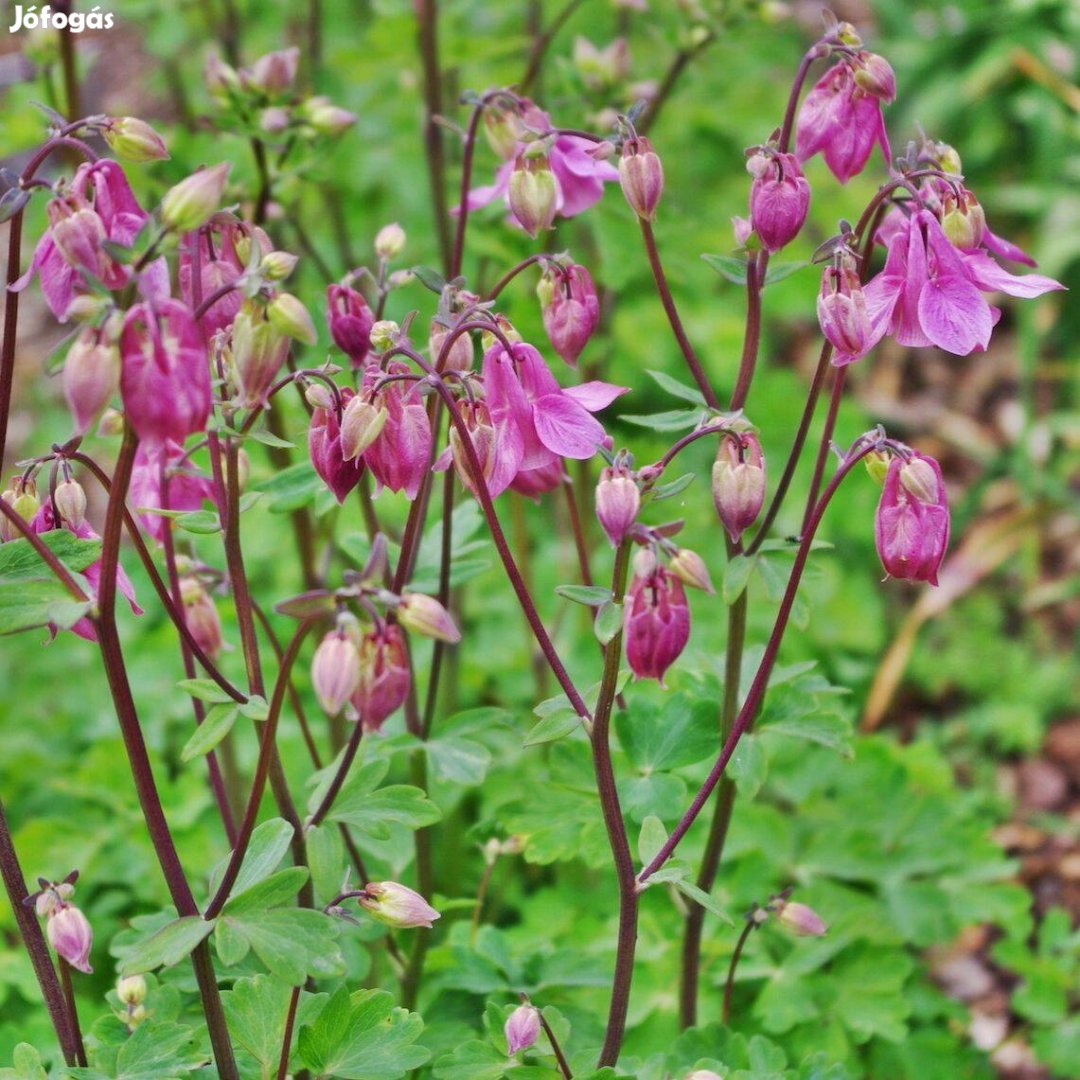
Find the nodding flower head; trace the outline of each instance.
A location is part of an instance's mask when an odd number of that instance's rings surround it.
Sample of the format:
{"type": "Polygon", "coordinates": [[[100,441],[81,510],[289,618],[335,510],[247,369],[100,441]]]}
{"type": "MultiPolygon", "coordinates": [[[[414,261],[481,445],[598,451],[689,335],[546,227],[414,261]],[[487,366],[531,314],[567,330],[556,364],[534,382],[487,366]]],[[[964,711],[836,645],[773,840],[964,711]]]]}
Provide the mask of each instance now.
{"type": "Polygon", "coordinates": [[[872,329],[868,307],[859,277],[851,260],[844,256],[839,265],[829,265],[824,269],[817,305],[817,312],[822,332],[834,349],[833,363],[839,367],[861,358],[869,349],[872,339],[872,329]]]}
{"type": "Polygon", "coordinates": [[[403,632],[398,625],[384,624],[364,634],[359,646],[360,668],[360,680],[351,698],[351,702],[365,731],[377,731],[388,717],[405,703],[411,683],[409,659],[403,632]]]}
{"type": "Polygon", "coordinates": [[[458,643],[461,639],[461,634],[451,615],[438,600],[425,594],[410,592],[404,592],[396,609],[398,621],[407,629],[424,637],[449,643],[458,643]]]}
{"type": "Polygon", "coordinates": [[[403,491],[409,499],[415,499],[431,464],[433,436],[427,408],[416,378],[398,378],[382,383],[387,376],[412,376],[410,365],[393,359],[384,369],[376,363],[370,363],[363,374],[362,391],[377,409],[386,413],[381,429],[362,455],[380,488],[385,487],[395,492],[403,491]]]}
{"type": "Polygon", "coordinates": [[[183,442],[187,436],[205,428],[211,406],[211,388],[207,353],[202,334],[189,308],[178,300],[168,299],[155,304],[141,303],[131,308],[126,315],[120,339],[121,367],[120,389],[126,416],[140,438],[149,443],[183,442]]]}
{"type": "Polygon", "coordinates": [[[552,346],[561,358],[572,367],[576,366],[580,354],[599,323],[599,302],[592,279],[586,268],[576,263],[564,268],[545,271],[538,289],[542,307],[543,323],[552,346]]]}
{"type": "Polygon", "coordinates": [[[595,504],[597,518],[613,546],[618,547],[626,538],[636,522],[641,503],[639,487],[628,469],[620,467],[606,467],[601,472],[595,495],[595,504]]]}
{"type": "Polygon", "coordinates": [[[214,500],[215,488],[210,479],[198,472],[179,444],[169,441],[162,444],[140,443],[135,453],[128,499],[130,505],[136,509],[146,532],[159,542],[163,541],[167,530],[171,527],[171,518],[151,512],[157,509],[173,511],[195,511],[201,508],[204,500],[214,500]]]}
{"type": "Polygon", "coordinates": [[[638,217],[648,221],[653,221],[664,187],[664,173],[662,163],[648,139],[641,135],[625,140],[618,168],[620,183],[625,198],[638,217]]]}
{"type": "Polygon", "coordinates": [[[532,238],[551,227],[558,208],[558,191],[554,174],[551,169],[546,154],[530,152],[525,152],[519,155],[509,178],[508,195],[511,212],[517,221],[532,238]]]}
{"type": "Polygon", "coordinates": [[[935,459],[914,452],[908,459],[894,457],[888,468],[875,519],[875,542],[883,567],[890,576],[901,579],[924,581],[936,586],[938,572],[947,548],[950,530],[950,513],[940,467],[935,459]]]}
{"type": "Polygon", "coordinates": [[[88,962],[93,940],[93,933],[90,923],[80,909],[69,903],[61,902],[47,915],[46,934],[49,943],[61,959],[78,971],[89,974],[94,970],[88,962]]]}
{"type": "Polygon", "coordinates": [[[169,155],[164,142],[154,129],[143,120],[133,117],[112,117],[102,126],[102,135],[109,147],[117,157],[129,162],[142,163],[168,159],[169,155]]]}
{"type": "Polygon", "coordinates": [[[537,1008],[531,1004],[523,1003],[511,1012],[504,1026],[504,1033],[507,1043],[507,1053],[511,1056],[534,1045],[538,1038],[541,1028],[540,1016],[537,1008]]]}
{"type": "Polygon", "coordinates": [[[828,927],[820,916],[808,905],[783,899],[774,902],[770,907],[783,927],[796,936],[822,936],[827,933],[828,927]]]}
{"type": "Polygon", "coordinates": [[[260,305],[249,302],[241,306],[232,323],[231,348],[232,363],[238,385],[240,401],[245,407],[265,407],[268,403],[267,395],[278,373],[286,361],[289,350],[289,338],[268,316],[268,312],[260,305]]]}
{"type": "Polygon", "coordinates": [[[196,577],[189,575],[181,579],[180,586],[183,605],[184,619],[196,642],[205,654],[212,660],[216,659],[224,648],[224,642],[220,617],[215,604],[206,589],[196,577]]]}
{"type": "Polygon", "coordinates": [[[74,419],[77,434],[85,434],[95,418],[109,403],[120,384],[121,365],[119,348],[104,330],[88,326],[80,330],[66,357],[62,376],[64,396],[74,419]]]}
{"type": "Polygon", "coordinates": [[[354,368],[363,366],[371,347],[371,331],[375,321],[373,314],[362,294],[346,285],[333,284],[327,287],[327,319],[332,338],[336,346],[348,355],[354,368]]]}
{"type": "Polygon", "coordinates": [[[807,216],[810,200],[810,187],[794,154],[769,152],[754,153],[747,164],[754,176],[750,193],[750,214],[753,227],[766,251],[772,253],[780,250],[793,240],[801,230],[807,216]]]}
{"type": "MultiPolygon", "coordinates": [[[[342,449],[340,422],[332,400],[329,407],[314,407],[309,425],[308,440],[310,459],[317,473],[334,495],[339,503],[343,503],[352,490],[356,489],[364,470],[364,458],[360,457],[354,460],[345,458],[342,449]]],[[[341,400],[347,408],[355,393],[348,386],[340,391],[341,400]]]]}
{"type": "Polygon", "coordinates": [[[717,512],[733,543],[737,543],[745,529],[755,521],[763,505],[765,493],[765,463],[760,441],[751,431],[722,437],[712,471],[712,493],[717,512]]]}
{"type": "Polygon", "coordinates": [[[650,550],[642,550],[635,556],[633,577],[629,586],[624,606],[624,632],[627,661],[636,679],[655,678],[663,685],[664,674],[683,650],[689,638],[690,626],[689,609],[682,582],[659,562],[650,550]]]}
{"type": "Polygon", "coordinates": [[[338,714],[356,691],[361,680],[360,656],[356,640],[346,627],[339,627],[324,636],[313,657],[311,671],[312,685],[320,705],[331,717],[338,714]]]}
{"type": "Polygon", "coordinates": [[[358,903],[376,920],[395,928],[429,928],[440,915],[420,894],[405,886],[395,882],[366,883],[362,895],[358,897],[358,903]]]}
{"type": "Polygon", "coordinates": [[[198,170],[167,191],[161,200],[161,223],[169,230],[180,233],[196,230],[210,219],[221,204],[230,167],[229,163],[222,163],[212,167],[198,170]]]}

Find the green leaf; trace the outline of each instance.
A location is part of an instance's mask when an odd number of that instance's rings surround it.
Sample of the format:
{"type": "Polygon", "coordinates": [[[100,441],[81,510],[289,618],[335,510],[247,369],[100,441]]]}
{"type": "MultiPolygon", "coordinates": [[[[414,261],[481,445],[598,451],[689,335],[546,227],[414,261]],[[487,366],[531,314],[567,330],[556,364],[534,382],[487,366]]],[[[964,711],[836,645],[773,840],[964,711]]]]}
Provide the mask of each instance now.
{"type": "Polygon", "coordinates": [[[753,734],[744,734],[738,742],[727,766],[727,774],[737,785],[740,796],[751,799],[757,794],[766,777],[768,770],[768,760],[757,736],[753,734]]]}
{"type": "Polygon", "coordinates": [[[258,722],[263,722],[269,717],[269,704],[261,695],[251,695],[246,703],[239,706],[239,712],[246,718],[258,722]]]}
{"type": "Polygon", "coordinates": [[[185,916],[172,921],[139,943],[123,958],[122,969],[125,975],[141,974],[163,966],[172,966],[184,959],[214,930],[214,920],[206,920],[199,916],[185,916]]]}
{"type": "Polygon", "coordinates": [[[414,830],[434,824],[441,818],[441,810],[427,798],[420,788],[407,785],[392,785],[370,793],[342,790],[328,815],[331,819],[349,824],[377,839],[389,838],[388,823],[393,822],[414,830]]]}
{"type": "Polygon", "coordinates": [[[766,271],[764,282],[765,286],[778,282],[810,266],[810,262],[802,261],[781,263],[770,263],[766,271]]]}
{"type": "Polygon", "coordinates": [[[491,753],[484,745],[469,739],[453,736],[428,740],[422,746],[428,756],[434,775],[444,780],[469,786],[475,786],[482,783],[491,764],[491,753]]]}
{"type": "Polygon", "coordinates": [[[285,904],[293,900],[308,878],[309,872],[306,867],[290,867],[279,871],[241,891],[234,890],[233,894],[222,909],[222,916],[233,915],[240,915],[285,904]]]}
{"type": "Polygon", "coordinates": [[[651,492],[651,501],[656,502],[677,496],[687,489],[694,481],[696,477],[694,473],[686,473],[673,480],[657,486],[651,492]]]}
{"type": "MultiPolygon", "coordinates": [[[[53,623],[60,629],[68,629],[92,609],[92,601],[75,601],[66,587],[55,576],[26,539],[20,538],[0,544],[0,635],[11,634],[53,623]]],[[[101,541],[79,539],[67,530],[54,530],[38,535],[40,539],[73,574],[86,595],[91,596],[93,591],[87,581],[78,575],[78,571],[86,568],[100,557],[101,541]]]]}
{"type": "Polygon", "coordinates": [[[293,449],[295,444],[285,439],[281,438],[264,428],[257,428],[247,432],[248,436],[264,445],[274,448],[289,449],[293,449]]]}
{"type": "Polygon", "coordinates": [[[276,472],[269,478],[256,484],[253,489],[265,493],[267,509],[275,513],[282,513],[298,509],[308,504],[323,487],[323,483],[309,462],[302,462],[276,472]]]}
{"type": "Polygon", "coordinates": [[[702,890],[686,877],[681,877],[673,883],[675,888],[709,912],[715,915],[729,925],[734,925],[734,920],[724,909],[715,898],[702,890]]]}
{"type": "Polygon", "coordinates": [[[704,415],[704,411],[699,409],[673,410],[646,415],[630,414],[620,414],[619,420],[627,423],[661,432],[668,433],[689,430],[697,427],[704,415]]]}
{"type": "Polygon", "coordinates": [[[530,730],[523,742],[523,747],[529,747],[555,741],[563,738],[577,730],[582,725],[582,718],[568,706],[566,710],[561,710],[546,716],[537,722],[530,730]]]}
{"type": "Polygon", "coordinates": [[[646,369],[646,373],[668,394],[702,408],[706,407],[706,401],[700,389],[685,384],[661,371],[646,369]]]}
{"type": "Polygon", "coordinates": [[[478,1040],[468,1040],[442,1056],[435,1062],[432,1075],[437,1080],[502,1080],[513,1059],[508,1059],[504,1051],[497,1050],[491,1043],[478,1040]]]}
{"type": "Polygon", "coordinates": [[[19,1043],[13,1051],[13,1068],[0,1068],[0,1080],[47,1080],[47,1074],[42,1064],[40,1055],[34,1047],[26,1043],[19,1043]]]}
{"type": "Polygon", "coordinates": [[[221,522],[217,512],[210,510],[199,510],[182,514],[175,518],[175,522],[178,527],[188,532],[198,535],[210,535],[221,531],[221,522]]]}
{"type": "Polygon", "coordinates": [[[393,1080],[426,1063],[430,1056],[429,1050],[415,1043],[424,1028],[420,1015],[393,1006],[393,995],[383,990],[360,990],[350,996],[345,987],[340,987],[326,1004],[314,1022],[301,1027],[298,1036],[298,1050],[303,1063],[317,1075],[339,1077],[343,1080],[393,1080]]]}
{"type": "Polygon", "coordinates": [[[622,604],[609,601],[600,606],[596,614],[593,625],[594,633],[601,645],[606,645],[622,630],[624,609],[622,604]]]}
{"type": "MultiPolygon", "coordinates": [[[[343,973],[344,964],[336,942],[339,926],[336,920],[320,911],[288,907],[252,907],[242,904],[230,913],[228,904],[219,917],[215,930],[215,941],[220,959],[225,966],[237,965],[252,949],[273,976],[292,986],[301,986],[308,977],[326,977],[343,973]]],[[[293,886],[295,879],[287,883],[293,886]]]]}
{"type": "MultiPolygon", "coordinates": [[[[272,875],[288,851],[294,835],[294,827],[284,819],[274,818],[261,823],[253,831],[232,891],[235,897],[272,875]]],[[[210,884],[211,893],[217,890],[231,857],[226,857],[219,862],[211,875],[210,884]]]]}
{"type": "Polygon", "coordinates": [[[661,820],[654,816],[647,816],[641,825],[638,841],[638,854],[642,865],[648,865],[654,859],[668,839],[668,833],[661,820]]]}
{"type": "Polygon", "coordinates": [[[738,257],[710,254],[703,254],[701,257],[703,261],[727,280],[738,285],[745,286],[747,281],[747,260],[738,257]]]}
{"type": "Polygon", "coordinates": [[[441,294],[446,285],[446,280],[438,271],[425,265],[417,265],[411,268],[412,274],[429,290],[437,294],[441,294]]]}
{"type": "Polygon", "coordinates": [[[193,1028],[151,1017],[136,1028],[120,1047],[115,1057],[115,1067],[104,1073],[94,1069],[73,1068],[65,1070],[65,1075],[81,1080],[103,1080],[109,1076],[118,1080],[180,1080],[207,1063],[209,1059],[206,1053],[199,1049],[197,1034],[193,1028]]]}
{"type": "Polygon", "coordinates": [[[181,761],[186,762],[210,752],[222,741],[232,728],[240,711],[235,704],[218,703],[211,707],[202,723],[198,726],[181,751],[181,761]]]}
{"type": "Polygon", "coordinates": [[[230,1035],[235,1044],[247,1051],[259,1065],[264,1076],[275,1076],[284,1038],[286,1015],[291,994],[290,987],[265,975],[260,974],[253,977],[237,980],[232,989],[222,994],[222,1000],[230,1035]]]}
{"type": "Polygon", "coordinates": [[[734,555],[730,560],[725,569],[723,583],[723,597],[726,604],[730,605],[734,603],[745,589],[757,563],[757,556],[734,555]]]}
{"type": "Polygon", "coordinates": [[[176,685],[193,697],[211,703],[230,703],[234,700],[215,682],[209,678],[181,679],[176,685]]]}
{"type": "Polygon", "coordinates": [[[667,698],[661,709],[641,697],[631,700],[627,709],[616,716],[615,725],[620,743],[635,767],[645,772],[672,769],[692,764],[718,752],[720,744],[718,721],[718,703],[710,698],[693,699],[683,693],[676,693],[667,698]]]}
{"type": "Polygon", "coordinates": [[[612,600],[612,593],[610,588],[595,586],[573,585],[559,585],[555,590],[558,595],[575,603],[594,607],[598,607],[612,600]]]}

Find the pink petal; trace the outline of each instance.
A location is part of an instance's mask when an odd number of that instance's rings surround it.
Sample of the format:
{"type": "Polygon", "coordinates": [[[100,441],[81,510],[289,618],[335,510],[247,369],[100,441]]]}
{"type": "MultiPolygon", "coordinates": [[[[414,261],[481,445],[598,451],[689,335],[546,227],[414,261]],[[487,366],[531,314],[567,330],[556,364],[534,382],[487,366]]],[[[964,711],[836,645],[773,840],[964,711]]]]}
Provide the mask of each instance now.
{"type": "Polygon", "coordinates": [[[537,433],[544,446],[557,455],[577,459],[586,459],[592,457],[605,437],[604,429],[579,403],[562,393],[546,395],[533,403],[533,417],[537,433]]]}
{"type": "Polygon", "coordinates": [[[966,355],[974,351],[985,349],[990,339],[993,323],[989,305],[978,290],[970,282],[958,277],[942,275],[926,283],[920,294],[918,304],[918,317],[924,331],[935,345],[957,355],[966,355]]]}
{"type": "Polygon", "coordinates": [[[980,250],[961,253],[962,264],[969,279],[983,292],[1001,291],[1013,296],[1025,298],[1032,298],[1050,291],[1061,290],[1065,288],[1062,284],[1046,276],[1038,274],[1015,275],[1004,269],[992,258],[980,250]]]}
{"type": "Polygon", "coordinates": [[[989,228],[985,228],[983,238],[983,246],[1000,257],[1034,267],[1038,264],[1032,257],[1016,245],[992,232],[989,228]]]}
{"type": "Polygon", "coordinates": [[[628,392],[630,388],[618,386],[604,382],[594,380],[564,389],[562,393],[570,397],[590,412],[597,412],[605,408],[618,397],[628,392]]]}

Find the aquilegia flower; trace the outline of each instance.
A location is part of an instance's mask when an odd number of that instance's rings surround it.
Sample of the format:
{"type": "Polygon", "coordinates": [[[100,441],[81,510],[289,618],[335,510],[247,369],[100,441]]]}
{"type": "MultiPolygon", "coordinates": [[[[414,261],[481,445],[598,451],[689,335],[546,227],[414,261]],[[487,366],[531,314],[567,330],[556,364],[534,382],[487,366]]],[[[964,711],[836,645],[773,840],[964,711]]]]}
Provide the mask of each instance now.
{"type": "Polygon", "coordinates": [[[935,459],[915,452],[906,460],[896,457],[890,461],[875,519],[875,541],[883,567],[890,576],[901,579],[924,581],[936,586],[938,570],[943,560],[949,539],[950,519],[948,503],[940,467],[935,459]]]}
{"type": "Polygon", "coordinates": [[[624,608],[624,632],[627,662],[636,679],[655,678],[663,685],[664,674],[682,652],[689,638],[690,628],[689,608],[682,581],[661,564],[650,550],[641,550],[634,558],[634,574],[627,592],[624,608]]]}
{"type": "Polygon", "coordinates": [[[146,532],[159,542],[163,540],[170,520],[159,514],[141,512],[159,509],[174,511],[195,511],[201,508],[204,500],[213,500],[215,492],[213,484],[207,477],[200,475],[185,454],[183,448],[174,441],[157,444],[140,443],[136,451],[127,501],[138,512],[146,532]]]}
{"type": "Polygon", "coordinates": [[[747,162],[747,168],[753,177],[749,199],[751,223],[765,251],[772,253],[780,250],[794,239],[801,229],[807,217],[811,192],[796,156],[789,153],[777,153],[766,147],[751,155],[747,162]]]}

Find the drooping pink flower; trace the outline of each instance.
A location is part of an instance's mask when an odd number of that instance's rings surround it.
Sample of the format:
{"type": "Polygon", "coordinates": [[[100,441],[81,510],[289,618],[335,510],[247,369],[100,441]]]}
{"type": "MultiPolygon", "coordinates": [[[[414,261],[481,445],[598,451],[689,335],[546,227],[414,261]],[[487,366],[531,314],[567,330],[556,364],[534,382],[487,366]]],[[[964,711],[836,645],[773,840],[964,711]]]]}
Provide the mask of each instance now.
{"type": "Polygon", "coordinates": [[[540,1016],[537,1008],[530,1004],[522,1004],[511,1013],[504,1026],[504,1033],[507,1043],[507,1053],[511,1056],[534,1045],[538,1038],[541,1028],[540,1016]]]}
{"type": "Polygon", "coordinates": [[[818,318],[823,334],[834,348],[833,365],[843,366],[860,358],[869,350],[872,328],[866,300],[857,271],[849,260],[845,260],[838,266],[830,265],[824,269],[817,305],[818,318]]]}
{"type": "Polygon", "coordinates": [[[540,496],[556,489],[567,478],[561,459],[535,469],[519,471],[515,476],[510,486],[511,490],[537,502],[540,496]]]}
{"type": "MultiPolygon", "coordinates": [[[[340,423],[335,409],[331,407],[316,407],[313,411],[309,425],[308,440],[310,459],[316,471],[334,495],[338,502],[342,503],[359,482],[364,470],[364,460],[362,456],[355,459],[345,459],[341,447],[340,423]]],[[[343,406],[355,395],[351,388],[345,388],[340,391],[343,406]]]]}
{"type": "Polygon", "coordinates": [[[326,634],[314,654],[311,667],[311,677],[313,689],[322,708],[331,716],[336,716],[356,691],[361,680],[360,656],[357,644],[345,629],[339,628],[326,634]]]}
{"type": "Polygon", "coordinates": [[[357,897],[359,905],[378,921],[395,928],[429,928],[440,915],[420,894],[401,884],[391,881],[365,884],[362,896],[357,897]]]}
{"type": "Polygon", "coordinates": [[[663,685],[664,674],[682,652],[689,638],[690,626],[689,609],[682,582],[662,565],[650,551],[642,551],[635,557],[634,574],[627,592],[624,608],[624,632],[627,661],[636,679],[655,678],[663,685]]]}
{"type": "Polygon", "coordinates": [[[937,573],[946,552],[950,529],[950,513],[940,467],[935,459],[916,453],[906,460],[894,456],[889,464],[875,519],[875,542],[883,567],[890,576],[901,579],[925,581],[937,585],[937,573]]]}
{"type": "Polygon", "coordinates": [[[755,153],[746,164],[754,177],[749,196],[751,223],[765,250],[771,253],[781,250],[796,237],[806,220],[810,201],[810,188],[794,153],[755,153]]]}
{"type": "Polygon", "coordinates": [[[612,546],[618,547],[626,537],[636,521],[641,502],[639,487],[628,468],[622,467],[609,467],[602,469],[595,493],[595,508],[597,517],[612,546]]]}
{"type": "MultiPolygon", "coordinates": [[[[105,239],[116,244],[131,245],[148,217],[135,198],[121,166],[115,161],[103,160],[79,166],[67,190],[71,197],[92,210],[101,225],[105,239]]],[[[53,237],[53,230],[49,229],[40,238],[27,272],[10,287],[19,292],[28,285],[35,273],[39,273],[43,295],[54,316],[62,323],[73,300],[87,289],[81,270],[64,258],[53,237]]],[[[165,257],[159,257],[143,269],[139,277],[139,292],[147,300],[164,300],[169,294],[169,275],[165,257]]],[[[121,287],[130,279],[131,269],[108,259],[107,265],[112,287],[121,287]]]]}
{"type": "Polygon", "coordinates": [[[93,940],[93,932],[89,922],[81,910],[73,905],[65,903],[56,908],[48,917],[46,924],[46,935],[50,944],[61,959],[77,970],[84,973],[92,973],[93,969],[88,962],[93,940]]]}
{"type": "Polygon", "coordinates": [[[377,731],[388,717],[405,703],[411,683],[411,675],[404,635],[400,627],[393,624],[384,624],[364,634],[359,647],[360,677],[358,685],[350,700],[365,731],[377,731]]]}
{"type": "MultiPolygon", "coordinates": [[[[46,499],[31,522],[31,527],[35,533],[45,533],[64,526],[79,539],[100,539],[99,535],[85,519],[78,527],[56,522],[51,501],[46,499]]],[[[117,589],[128,601],[132,612],[137,615],[141,615],[143,610],[136,601],[134,587],[122,566],[118,562],[117,569],[117,589]]],[[[101,584],[101,560],[99,559],[83,570],[82,575],[90,586],[92,597],[99,597],[101,584]]],[[[95,626],[87,616],[78,621],[70,628],[72,632],[88,641],[97,641],[95,626]]]]}
{"type": "Polygon", "coordinates": [[[733,543],[737,543],[745,529],[753,524],[761,510],[765,494],[765,461],[760,441],[754,433],[746,432],[721,438],[711,475],[713,500],[719,517],[733,543]]]}
{"type": "Polygon", "coordinates": [[[162,542],[169,526],[169,519],[159,514],[141,512],[145,510],[195,511],[201,508],[204,500],[214,500],[214,487],[210,479],[200,474],[187,458],[182,447],[172,440],[158,444],[139,443],[133,465],[128,497],[129,504],[138,512],[145,531],[157,541],[162,542]]]}
{"type": "MultiPolygon", "coordinates": [[[[594,147],[593,143],[580,137],[562,135],[554,139],[548,152],[548,163],[554,178],[556,191],[555,212],[558,216],[573,217],[592,207],[602,196],[604,183],[619,180],[618,171],[608,163],[598,159],[590,152],[594,147]]],[[[467,206],[470,211],[484,206],[499,198],[505,200],[509,209],[509,188],[517,154],[526,149],[527,143],[517,143],[517,152],[500,166],[493,185],[471,189],[468,195],[467,206]]],[[[551,124],[548,115],[526,99],[522,104],[521,121],[533,131],[539,133],[550,130],[551,124]]]]}
{"type": "MultiPolygon", "coordinates": [[[[505,425],[497,432],[486,404],[480,401],[471,402],[465,399],[455,403],[475,453],[485,485],[493,496],[507,489],[514,480],[521,454],[521,436],[516,426],[505,425]]],[[[456,425],[450,426],[449,445],[433,465],[434,471],[441,472],[452,465],[464,486],[475,496],[477,492],[464,441],[456,425]]]]}
{"type": "Polygon", "coordinates": [[[120,340],[121,360],[121,395],[126,416],[142,440],[151,443],[171,441],[182,444],[188,435],[205,429],[211,406],[211,390],[208,358],[203,336],[190,309],[180,301],[167,299],[158,303],[140,303],[131,308],[126,315],[120,340]]]}
{"type": "MultiPolygon", "coordinates": [[[[482,369],[485,398],[496,434],[496,453],[515,465],[514,475],[549,466],[562,457],[586,460],[608,439],[603,427],[591,414],[604,408],[628,389],[596,381],[565,389],[560,387],[538,351],[525,343],[514,344],[511,357],[501,343],[497,343],[485,352],[482,369]]],[[[493,497],[504,489],[492,490],[493,497]]]]}
{"type": "Polygon", "coordinates": [[[348,286],[337,284],[327,286],[327,321],[335,345],[348,355],[354,368],[362,367],[371,347],[370,335],[374,322],[374,316],[363,295],[348,286]]]}
{"type": "Polygon", "coordinates": [[[889,332],[899,344],[910,347],[935,346],[960,356],[985,349],[1000,311],[990,305],[981,293],[996,291],[1027,298],[1064,287],[1044,275],[1012,275],[981,250],[961,251],[952,245],[934,214],[927,210],[918,210],[905,221],[896,223],[889,243],[885,268],[863,289],[872,326],[868,349],[889,332]]]}
{"type": "Polygon", "coordinates": [[[415,498],[431,465],[433,436],[426,406],[415,382],[397,380],[375,389],[381,379],[388,375],[404,375],[410,373],[409,365],[402,361],[391,361],[385,369],[373,363],[364,371],[363,391],[372,396],[372,403],[379,409],[385,408],[387,416],[379,434],[364,452],[363,457],[379,485],[396,492],[404,491],[410,500],[415,498]]]}
{"type": "Polygon", "coordinates": [[[803,162],[821,151],[826,164],[840,182],[844,183],[863,170],[876,142],[881,148],[886,164],[891,162],[891,151],[882,113],[883,101],[892,100],[870,92],[858,83],[851,67],[847,62],[842,61],[829,68],[804,99],[798,116],[796,140],[796,154],[803,162]]]}
{"type": "Polygon", "coordinates": [[[591,276],[586,268],[576,263],[560,270],[546,272],[538,290],[541,297],[543,323],[552,346],[561,358],[572,367],[576,367],[579,356],[598,324],[600,315],[599,302],[591,276]]]}

